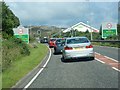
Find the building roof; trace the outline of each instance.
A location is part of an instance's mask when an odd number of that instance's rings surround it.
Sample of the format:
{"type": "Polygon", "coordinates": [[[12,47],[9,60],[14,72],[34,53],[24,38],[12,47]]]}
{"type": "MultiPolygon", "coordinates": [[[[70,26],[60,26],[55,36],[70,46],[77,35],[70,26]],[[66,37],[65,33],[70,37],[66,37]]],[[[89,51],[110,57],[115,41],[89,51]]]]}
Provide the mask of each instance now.
{"type": "Polygon", "coordinates": [[[82,22],[80,22],[64,30],[63,33],[70,32],[72,29],[75,30],[83,32],[86,32],[88,30],[90,33],[91,31],[94,32],[99,33],[99,30],[93,27],[82,22]]]}

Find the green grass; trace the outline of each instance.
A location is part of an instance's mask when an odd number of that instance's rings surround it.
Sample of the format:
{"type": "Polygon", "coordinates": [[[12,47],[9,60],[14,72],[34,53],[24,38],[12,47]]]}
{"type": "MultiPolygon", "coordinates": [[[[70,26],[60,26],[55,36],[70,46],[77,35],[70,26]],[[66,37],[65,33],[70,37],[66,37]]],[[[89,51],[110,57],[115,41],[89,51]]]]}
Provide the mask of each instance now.
{"type": "Polygon", "coordinates": [[[12,63],[12,65],[6,70],[2,73],[2,88],[9,88],[16,84],[18,81],[28,73],[40,63],[42,59],[46,56],[48,49],[45,45],[40,44],[39,43],[38,48],[33,48],[29,51],[32,53],[28,56],[23,57],[16,61],[12,63]]]}
{"type": "Polygon", "coordinates": [[[0,90],[2,89],[2,75],[1,70],[2,72],[1,67],[0,65],[0,67],[0,90]]]}

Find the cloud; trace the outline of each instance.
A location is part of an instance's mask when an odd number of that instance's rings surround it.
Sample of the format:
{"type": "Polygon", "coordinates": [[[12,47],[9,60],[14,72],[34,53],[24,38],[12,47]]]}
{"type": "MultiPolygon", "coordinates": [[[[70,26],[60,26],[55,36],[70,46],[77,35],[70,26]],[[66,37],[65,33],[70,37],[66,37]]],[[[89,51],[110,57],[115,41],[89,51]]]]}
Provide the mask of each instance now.
{"type": "Polygon", "coordinates": [[[7,5],[8,3],[10,9],[14,12],[17,17],[19,17],[21,24],[26,25],[49,25],[66,26],[71,26],[79,22],[84,22],[85,24],[88,20],[92,26],[99,28],[102,22],[107,21],[117,22],[117,2],[100,2],[102,3],[95,2],[91,2],[87,3],[83,2],[7,2],[7,5]],[[92,16],[91,14],[92,12],[92,16]]]}

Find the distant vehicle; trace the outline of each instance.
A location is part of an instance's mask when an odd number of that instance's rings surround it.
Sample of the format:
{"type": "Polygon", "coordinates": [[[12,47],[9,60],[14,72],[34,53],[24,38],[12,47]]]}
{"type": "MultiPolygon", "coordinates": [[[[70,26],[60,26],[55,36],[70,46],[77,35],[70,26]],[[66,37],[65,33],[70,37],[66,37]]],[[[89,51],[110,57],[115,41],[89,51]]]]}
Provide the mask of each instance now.
{"type": "Polygon", "coordinates": [[[87,57],[91,59],[94,59],[94,55],[93,46],[92,46],[90,41],[89,41],[87,37],[71,37],[73,38],[68,38],[66,39],[64,48],[62,54],[63,61],[66,61],[68,59],[78,58],[87,57]]]}
{"type": "Polygon", "coordinates": [[[56,40],[54,48],[54,54],[61,53],[62,53],[63,47],[64,49],[65,39],[64,38],[60,38],[56,40]]]}
{"type": "Polygon", "coordinates": [[[41,43],[48,43],[48,39],[49,38],[45,37],[41,39],[41,43]]]}
{"type": "Polygon", "coordinates": [[[50,48],[51,48],[55,46],[56,38],[50,38],[49,43],[48,43],[50,48]]]}

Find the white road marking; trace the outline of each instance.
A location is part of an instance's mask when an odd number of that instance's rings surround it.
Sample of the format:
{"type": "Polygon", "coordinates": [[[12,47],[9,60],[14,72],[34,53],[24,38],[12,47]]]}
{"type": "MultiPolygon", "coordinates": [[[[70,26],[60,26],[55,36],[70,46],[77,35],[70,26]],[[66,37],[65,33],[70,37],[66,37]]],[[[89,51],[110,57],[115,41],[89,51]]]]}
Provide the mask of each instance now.
{"type": "Polygon", "coordinates": [[[96,58],[94,59],[102,63],[106,63],[96,58]]]}
{"type": "MultiPolygon", "coordinates": [[[[30,82],[24,87],[25,89],[29,87],[38,76],[43,70],[45,68],[41,68],[38,73],[34,76],[30,82]]],[[[47,46],[49,49],[50,53],[48,59],[44,65],[43,67],[47,67],[46,66],[48,63],[51,57],[51,49],[47,46]]]]}
{"type": "MultiPolygon", "coordinates": [[[[103,54],[103,56],[116,62],[120,62],[116,60],[107,56],[104,56],[103,54]]],[[[101,55],[100,53],[95,52],[96,54],[101,55]]]]}
{"type": "Polygon", "coordinates": [[[95,52],[96,54],[101,55],[100,53],[95,52]]]}
{"type": "Polygon", "coordinates": [[[107,56],[103,56],[105,57],[112,60],[116,62],[118,62],[118,61],[114,59],[107,56]]]}
{"type": "MultiPolygon", "coordinates": [[[[107,56],[103,56],[114,61],[118,63],[119,61],[116,60],[107,56]]],[[[96,58],[95,57],[96,60],[102,63],[106,63],[102,61],[96,58]]],[[[114,67],[112,67],[113,69],[120,72],[120,70],[114,67]]],[[[100,54],[96,52],[95,51],[96,54],[100,55],[102,54],[100,54]]]]}
{"type": "Polygon", "coordinates": [[[120,70],[114,67],[112,67],[113,69],[120,72],[120,70]]]}

